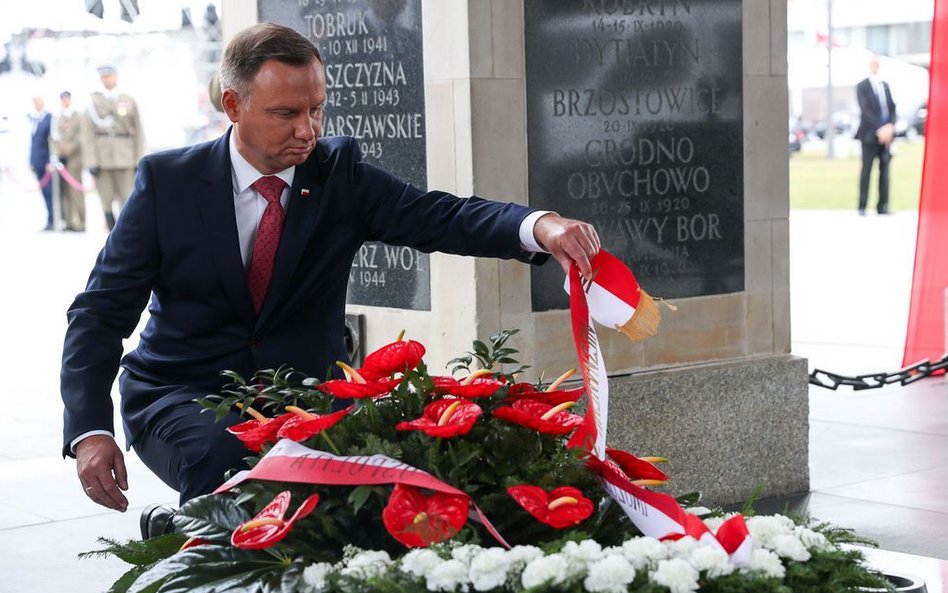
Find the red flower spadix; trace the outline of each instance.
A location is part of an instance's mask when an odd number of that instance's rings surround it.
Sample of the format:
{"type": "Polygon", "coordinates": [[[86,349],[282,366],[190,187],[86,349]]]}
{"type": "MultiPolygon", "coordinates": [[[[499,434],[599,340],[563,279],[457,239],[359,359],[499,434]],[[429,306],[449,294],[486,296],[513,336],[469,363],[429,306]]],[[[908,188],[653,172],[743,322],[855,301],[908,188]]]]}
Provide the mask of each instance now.
{"type": "Polygon", "coordinates": [[[311,414],[293,406],[288,406],[287,409],[291,411],[291,417],[283,423],[276,435],[280,438],[286,438],[298,442],[303,441],[333,426],[344,418],[354,406],[351,406],[333,413],[323,415],[311,414]]]}
{"type": "Polygon", "coordinates": [[[564,435],[570,432],[583,423],[583,417],[564,411],[570,404],[569,402],[554,406],[534,400],[526,399],[521,399],[513,402],[508,406],[498,407],[493,413],[495,417],[506,421],[533,429],[544,434],[557,435],[564,435]]]}
{"type": "Polygon", "coordinates": [[[423,416],[411,421],[401,422],[396,425],[396,430],[402,431],[413,430],[419,430],[432,437],[439,438],[448,438],[468,433],[482,414],[482,409],[477,405],[469,401],[451,398],[436,400],[426,406],[423,416]]]}
{"type": "Polygon", "coordinates": [[[418,488],[408,485],[396,484],[382,515],[384,525],[393,538],[408,547],[425,547],[449,539],[459,531],[466,521],[470,503],[467,496],[438,492],[427,498],[418,488]]]}
{"type": "Polygon", "coordinates": [[[540,487],[532,485],[518,485],[507,488],[508,494],[522,507],[535,518],[545,524],[557,529],[562,529],[576,525],[588,518],[592,514],[594,509],[592,501],[585,497],[579,489],[570,486],[558,487],[548,493],[540,487]]]}
{"type": "Polygon", "coordinates": [[[255,453],[260,453],[264,444],[275,442],[278,438],[277,434],[284,423],[293,415],[288,413],[274,418],[253,419],[230,426],[226,430],[242,441],[249,450],[255,453]]]}
{"type": "Polygon", "coordinates": [[[239,526],[233,533],[231,537],[231,544],[237,548],[246,549],[263,549],[274,545],[285,537],[295,522],[311,513],[316,506],[319,498],[318,494],[313,494],[306,499],[289,520],[283,519],[289,507],[291,496],[290,491],[283,491],[276,496],[265,508],[252,519],[239,526]]]}
{"type": "Polygon", "coordinates": [[[417,367],[425,353],[425,348],[421,343],[411,340],[400,340],[382,347],[366,356],[361,372],[367,379],[371,377],[377,378],[387,376],[397,372],[405,372],[417,367]]]}

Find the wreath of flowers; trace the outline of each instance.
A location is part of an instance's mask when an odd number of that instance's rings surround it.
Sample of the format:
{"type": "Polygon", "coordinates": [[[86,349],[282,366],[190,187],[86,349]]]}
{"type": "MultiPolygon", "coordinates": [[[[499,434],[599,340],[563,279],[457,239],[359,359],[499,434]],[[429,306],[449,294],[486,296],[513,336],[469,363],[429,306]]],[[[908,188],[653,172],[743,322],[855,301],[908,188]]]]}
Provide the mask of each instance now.
{"type": "MultiPolygon", "coordinates": [[[[106,549],[86,555],[114,554],[134,565],[110,590],[116,593],[224,592],[296,592],[549,591],[590,592],[790,591],[811,583],[822,591],[850,591],[857,586],[884,586],[884,580],[861,565],[859,553],[838,545],[859,540],[851,532],[824,526],[798,525],[786,517],[757,517],[747,520],[755,545],[749,565],[738,568],[729,563],[727,553],[684,536],[663,541],[642,536],[602,487],[600,476],[611,471],[640,486],[661,486],[669,477],[655,465],[666,460],[608,448],[608,462],[567,444],[582,418],[571,411],[582,396],[582,388],[564,388],[569,371],[552,382],[522,383],[515,378],[523,371],[507,342],[516,329],[474,342],[472,351],[451,361],[452,376],[430,376],[424,362],[424,345],[400,338],[367,356],[359,370],[340,363],[345,378],[320,382],[287,368],[259,372],[250,380],[225,371],[231,383],[221,392],[198,401],[220,418],[236,407],[249,419],[227,429],[247,446],[249,466],[256,467],[278,443],[292,442],[333,460],[381,455],[429,476],[444,489],[425,488],[406,480],[389,483],[311,483],[308,479],[228,481],[219,493],[199,497],[183,505],[174,520],[178,533],[126,544],[104,539],[106,549]]],[[[704,509],[697,512],[714,532],[726,517],[704,509]]],[[[693,507],[698,496],[689,494],[678,501],[693,507]]]]}

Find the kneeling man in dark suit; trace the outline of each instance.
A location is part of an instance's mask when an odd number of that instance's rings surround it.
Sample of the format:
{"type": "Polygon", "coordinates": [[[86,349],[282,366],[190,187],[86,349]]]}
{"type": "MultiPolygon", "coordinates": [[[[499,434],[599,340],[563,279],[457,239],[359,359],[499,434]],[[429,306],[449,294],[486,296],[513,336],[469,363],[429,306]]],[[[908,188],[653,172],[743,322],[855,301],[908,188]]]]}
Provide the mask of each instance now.
{"type": "Polygon", "coordinates": [[[220,71],[223,107],[233,125],[221,138],[205,144],[148,155],[140,161],[133,191],[97,260],[86,287],[69,308],[60,386],[65,406],[64,455],[76,456],[80,483],[89,497],[98,504],[124,512],[128,485],[123,455],[113,436],[111,386],[121,363],[121,410],[126,440],[152,471],[179,493],[181,502],[211,491],[223,481],[225,471],[241,465],[247,449],[224,428],[240,420],[236,413],[218,423],[192,400],[222,388],[221,370],[229,369],[250,377],[256,369],[288,365],[312,375],[347,357],[343,344],[344,310],[350,262],[365,240],[449,253],[544,262],[547,251],[566,268],[574,261],[586,275],[600,239],[591,225],[518,205],[422,191],[362,161],[357,142],[346,137],[320,138],[326,92],[325,68],[314,44],[290,28],[262,23],[239,33],[227,47],[220,71]],[[137,348],[122,359],[122,340],[132,333],[148,300],[150,315],[137,348]]]}

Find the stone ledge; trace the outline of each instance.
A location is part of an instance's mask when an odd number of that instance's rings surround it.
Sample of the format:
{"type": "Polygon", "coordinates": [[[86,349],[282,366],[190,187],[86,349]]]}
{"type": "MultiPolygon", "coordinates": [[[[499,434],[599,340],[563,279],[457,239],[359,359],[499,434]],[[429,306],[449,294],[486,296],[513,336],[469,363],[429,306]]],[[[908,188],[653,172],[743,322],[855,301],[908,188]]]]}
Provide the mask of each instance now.
{"type": "Polygon", "coordinates": [[[703,492],[703,504],[714,506],[744,502],[758,485],[763,488],[762,496],[773,497],[809,491],[807,361],[787,354],[703,365],[653,371],[611,378],[608,432],[610,446],[626,450],[638,455],[658,455],[671,460],[662,467],[672,477],[664,491],[676,496],[697,490],[703,492]]]}

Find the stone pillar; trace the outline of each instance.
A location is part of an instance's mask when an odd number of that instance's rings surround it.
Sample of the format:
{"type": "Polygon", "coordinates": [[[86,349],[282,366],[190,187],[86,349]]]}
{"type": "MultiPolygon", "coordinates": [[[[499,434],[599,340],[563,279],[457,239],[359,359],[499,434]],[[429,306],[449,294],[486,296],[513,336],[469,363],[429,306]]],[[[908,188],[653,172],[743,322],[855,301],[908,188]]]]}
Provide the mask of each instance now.
{"type": "MultiPolygon", "coordinates": [[[[578,91],[576,108],[584,111],[556,121],[583,130],[616,122],[624,131],[603,128],[596,140],[688,140],[680,164],[709,167],[712,184],[667,194],[624,196],[628,204],[598,213],[580,209],[574,216],[597,222],[607,248],[625,258],[645,289],[678,305],[675,314],[665,309],[659,336],[634,346],[616,332],[601,327],[599,334],[611,380],[610,444],[636,453],[670,457],[671,493],[701,489],[712,504],[739,502],[760,484],[766,497],[808,490],[806,363],[790,356],[787,121],[786,0],[709,3],[681,0],[658,3],[562,0],[404,0],[389,25],[409,24],[422,41],[422,55],[390,55],[384,59],[423,67],[425,179],[412,181],[428,187],[556,209],[572,207],[569,182],[544,187],[529,171],[548,163],[537,155],[555,153],[556,126],[536,125],[536,114],[553,101],[552,88],[578,91]],[[586,91],[625,94],[640,89],[708,89],[720,87],[721,110],[687,120],[658,111],[608,118],[584,110],[586,91]],[[679,216],[713,215],[725,225],[727,248],[694,239],[658,240],[656,230],[668,216],[664,233],[673,233],[679,216]],[[544,60],[543,29],[561,16],[566,28],[553,30],[550,38],[573,44],[571,60],[544,64],[549,76],[537,82],[537,60],[544,60]],[[731,139],[718,151],[708,149],[716,133],[731,139]],[[662,263],[688,271],[679,276],[663,272],[662,263]],[[634,232],[635,223],[652,226],[651,235],[634,232]],[[596,87],[597,67],[608,82],[596,87]],[[586,77],[581,84],[568,78],[577,72],[586,77]],[[556,84],[557,68],[563,71],[564,83],[556,84]],[[713,283],[717,269],[726,280],[713,283]],[[650,224],[642,208],[653,209],[650,224]]],[[[562,276],[551,261],[545,281],[523,264],[431,254],[425,276],[431,287],[428,308],[377,306],[401,286],[378,286],[378,301],[348,307],[366,318],[364,341],[369,350],[390,341],[402,328],[429,348],[429,367],[437,372],[478,339],[505,327],[522,329],[512,344],[533,370],[551,377],[576,364],[567,310],[537,302],[537,290],[554,293],[562,276]]],[[[270,7],[300,5],[292,27],[308,14],[332,15],[368,6],[369,0],[259,0],[224,0],[222,12],[225,36],[253,22],[270,7]]],[[[607,170],[591,161],[574,163],[576,171],[630,175],[653,166],[633,157],[607,170]]],[[[371,59],[361,54],[335,54],[326,61],[353,62],[371,59]]],[[[549,43],[549,57],[564,55],[559,43],[549,43]]],[[[349,37],[368,36],[357,29],[349,37]]]]}

